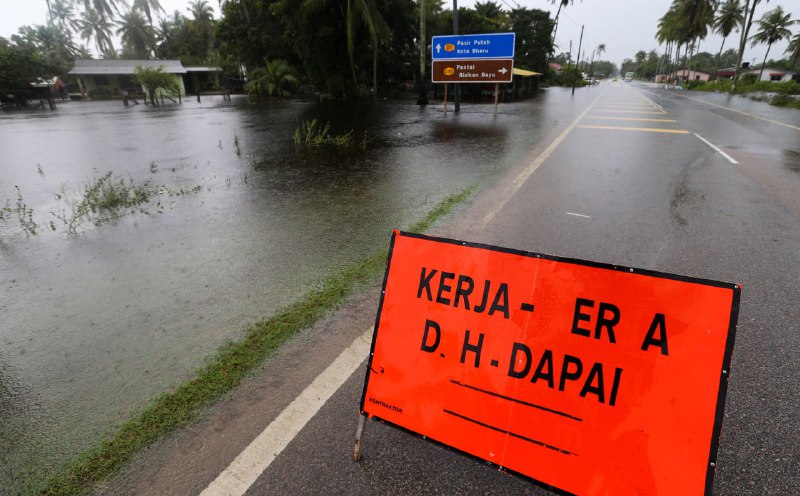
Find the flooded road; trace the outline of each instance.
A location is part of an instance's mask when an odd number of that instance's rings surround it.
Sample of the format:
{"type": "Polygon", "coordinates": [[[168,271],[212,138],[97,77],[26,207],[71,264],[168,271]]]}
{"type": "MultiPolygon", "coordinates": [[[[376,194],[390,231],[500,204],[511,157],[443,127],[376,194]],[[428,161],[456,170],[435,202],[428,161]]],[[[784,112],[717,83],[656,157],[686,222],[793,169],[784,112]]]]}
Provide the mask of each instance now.
{"type": "Polygon", "coordinates": [[[593,88],[570,97],[568,90],[552,89],[535,99],[501,106],[501,115],[493,117],[491,105],[463,105],[461,115],[444,114],[440,105],[421,109],[409,102],[371,104],[276,102],[264,107],[212,99],[156,108],[109,103],[62,105],[57,112],[0,112],[0,206],[7,201],[13,212],[0,221],[0,494],[16,492],[41,479],[46,472],[87,447],[158,395],[189,377],[222,343],[240,337],[245,327],[297,299],[321,279],[385,246],[391,229],[410,227],[442,199],[467,187],[488,181],[517,162],[541,139],[564,125],[597,94],[593,88]],[[98,226],[83,221],[71,235],[62,220],[82,190],[107,173],[122,180],[149,185],[155,196],[131,213],[98,226]],[[366,130],[367,150],[296,149],[291,137],[300,124],[312,119],[330,123],[335,134],[352,130],[360,140],[366,130]],[[25,232],[18,220],[20,208],[37,226],[35,236],[25,232]]]}

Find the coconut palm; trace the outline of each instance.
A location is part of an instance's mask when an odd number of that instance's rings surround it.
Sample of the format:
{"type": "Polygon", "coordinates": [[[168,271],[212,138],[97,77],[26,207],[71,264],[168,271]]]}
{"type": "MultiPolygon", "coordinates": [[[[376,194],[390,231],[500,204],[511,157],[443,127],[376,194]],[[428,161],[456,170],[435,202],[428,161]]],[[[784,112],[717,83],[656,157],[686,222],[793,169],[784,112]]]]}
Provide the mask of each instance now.
{"type": "Polygon", "coordinates": [[[81,19],[77,20],[78,30],[79,35],[88,42],[92,37],[95,41],[95,45],[100,53],[109,53],[114,50],[113,43],[111,38],[112,30],[112,26],[111,22],[100,14],[96,10],[90,9],[82,12],[81,19]]]}
{"type": "Polygon", "coordinates": [[[189,3],[188,11],[190,12],[192,18],[189,23],[189,29],[199,38],[200,42],[207,46],[210,45],[214,27],[213,10],[206,0],[196,0],[189,3]]]}
{"type": "MultiPolygon", "coordinates": [[[[373,98],[377,93],[377,65],[379,44],[389,39],[390,31],[388,25],[379,12],[374,0],[345,0],[344,22],[346,34],[346,46],[354,84],[358,84],[356,72],[355,55],[356,33],[359,27],[366,26],[371,42],[373,54],[373,98]]],[[[425,52],[421,46],[426,45],[424,31],[424,17],[426,13],[425,0],[420,0],[420,27],[422,34],[420,38],[420,70],[424,75],[425,67],[425,52]]],[[[339,0],[305,0],[303,8],[312,11],[319,11],[323,6],[332,2],[340,6],[339,0]]],[[[421,89],[420,100],[423,98],[421,89]]]]}
{"type": "Polygon", "coordinates": [[[574,0],[551,0],[551,3],[555,4],[557,2],[559,3],[559,7],[556,14],[554,20],[552,38],[552,42],[555,43],[556,33],[558,27],[558,23],[561,10],[574,0]]]}
{"type": "MultiPolygon", "coordinates": [[[[714,14],[716,7],[716,2],[713,0],[674,0],[673,4],[676,4],[677,18],[678,22],[682,25],[682,30],[686,38],[686,45],[687,51],[691,47],[693,52],[698,45],[699,41],[705,38],[708,33],[708,28],[714,23],[714,14]]],[[[684,60],[688,63],[688,57],[684,60]]]]}
{"type": "Polygon", "coordinates": [[[390,35],[390,30],[388,25],[379,12],[373,0],[347,0],[346,19],[347,49],[354,81],[357,85],[354,58],[354,44],[356,24],[359,19],[367,26],[372,44],[373,52],[373,98],[377,98],[377,67],[379,43],[387,41],[390,35]]]}
{"type": "Polygon", "coordinates": [[[119,36],[124,48],[130,50],[137,58],[146,59],[150,58],[150,51],[153,44],[153,30],[141,12],[132,9],[121,15],[120,20],[116,23],[119,27],[115,32],[119,36]]]}
{"type": "Polygon", "coordinates": [[[719,63],[726,39],[734,29],[735,29],[744,22],[744,14],[743,7],[738,0],[729,0],[720,4],[713,24],[714,31],[723,37],[722,42],[717,59],[717,66],[719,63]]]}
{"type": "Polygon", "coordinates": [[[293,70],[285,60],[277,59],[271,62],[265,59],[264,66],[255,69],[252,74],[250,80],[246,86],[247,91],[251,93],[255,93],[259,100],[263,92],[266,92],[269,98],[276,94],[279,99],[289,94],[285,87],[290,84],[296,84],[298,81],[294,74],[293,70]]]}
{"type": "Polygon", "coordinates": [[[206,0],[197,0],[188,3],[189,6],[187,10],[191,13],[193,21],[210,27],[213,22],[213,9],[206,0]]]}
{"type": "Polygon", "coordinates": [[[745,0],[743,28],[741,33],[736,66],[736,70],[733,81],[732,91],[735,91],[744,54],[745,46],[749,36],[749,32],[753,22],[755,10],[761,0],[745,0]]]}
{"type": "Polygon", "coordinates": [[[121,1],[124,5],[126,0],[75,0],[78,1],[82,1],[84,7],[84,11],[93,11],[101,18],[105,20],[114,17],[115,13],[119,14],[119,8],[116,2],[121,1]]]}
{"type": "MultiPolygon", "coordinates": [[[[796,67],[800,61],[800,32],[793,37],[784,53],[787,54],[794,65],[796,67]]],[[[800,21],[797,22],[800,23],[800,21]]]]}
{"type": "Polygon", "coordinates": [[[791,13],[784,12],[782,6],[777,6],[776,8],[764,14],[758,22],[760,30],[750,38],[751,42],[751,48],[757,45],[766,43],[768,46],[759,75],[759,80],[761,79],[768,54],[772,45],[776,42],[791,38],[792,34],[788,27],[795,22],[791,19],[791,13]]]}
{"type": "Polygon", "coordinates": [[[146,17],[151,28],[153,27],[153,21],[152,14],[153,12],[157,13],[158,11],[165,12],[158,0],[133,0],[131,6],[131,10],[134,11],[134,10],[142,12],[146,17]]]}
{"type": "Polygon", "coordinates": [[[592,56],[590,66],[590,74],[594,75],[593,68],[595,54],[597,55],[598,59],[601,54],[606,51],[606,45],[604,44],[600,44],[597,48],[592,51],[592,56]]]}
{"type": "Polygon", "coordinates": [[[659,20],[656,35],[656,40],[660,43],[666,43],[666,53],[669,54],[667,63],[669,67],[667,72],[671,73],[675,71],[676,66],[679,61],[681,47],[688,41],[683,25],[679,17],[677,2],[673,2],[669,9],[659,20]],[[674,58],[672,52],[674,48],[674,58]]]}
{"type": "Polygon", "coordinates": [[[74,7],[70,0],[53,0],[50,7],[50,11],[53,22],[56,24],[71,37],[72,31],[77,30],[78,29],[76,20],[74,7]]]}

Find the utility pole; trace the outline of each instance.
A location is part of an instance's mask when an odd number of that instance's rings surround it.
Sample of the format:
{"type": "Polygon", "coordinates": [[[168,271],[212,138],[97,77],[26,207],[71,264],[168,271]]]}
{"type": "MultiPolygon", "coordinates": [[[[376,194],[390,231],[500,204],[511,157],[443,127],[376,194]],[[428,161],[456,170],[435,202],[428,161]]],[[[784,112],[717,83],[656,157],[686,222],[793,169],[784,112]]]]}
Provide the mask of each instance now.
{"type": "MultiPolygon", "coordinates": [[[[584,26],[582,25],[581,29],[581,33],[579,41],[579,45],[578,49],[577,54],[576,68],[579,67],[580,61],[580,55],[582,43],[582,39],[584,31],[584,26]]],[[[576,82],[575,79],[575,74],[573,71],[573,78],[572,95],[574,95],[576,82]]]]}

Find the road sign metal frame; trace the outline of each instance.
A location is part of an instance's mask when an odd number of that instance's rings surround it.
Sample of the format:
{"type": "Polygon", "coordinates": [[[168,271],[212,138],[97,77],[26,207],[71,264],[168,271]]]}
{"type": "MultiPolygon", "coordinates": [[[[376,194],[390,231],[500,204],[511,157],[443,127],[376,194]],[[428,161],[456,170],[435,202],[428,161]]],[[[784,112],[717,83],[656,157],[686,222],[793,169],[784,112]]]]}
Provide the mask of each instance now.
{"type": "Polygon", "coordinates": [[[463,59],[467,60],[482,59],[513,59],[515,54],[515,32],[507,33],[494,33],[459,35],[438,35],[432,37],[431,50],[432,60],[456,60],[463,59]],[[459,45],[470,52],[468,53],[457,53],[459,45]],[[452,44],[454,49],[452,54],[445,47],[452,44]],[[488,53],[476,52],[475,50],[484,50],[488,53]]]}
{"type": "Polygon", "coordinates": [[[431,68],[431,81],[434,83],[483,84],[490,83],[503,83],[505,84],[513,82],[513,59],[479,59],[475,60],[438,60],[432,61],[431,68]],[[500,69],[505,69],[508,73],[498,77],[475,77],[462,79],[455,77],[450,79],[443,74],[444,70],[449,68],[454,69],[450,65],[472,66],[469,68],[465,68],[464,71],[474,71],[481,73],[488,71],[503,72],[494,66],[500,66],[500,69]],[[508,65],[507,70],[503,65],[508,65]]]}

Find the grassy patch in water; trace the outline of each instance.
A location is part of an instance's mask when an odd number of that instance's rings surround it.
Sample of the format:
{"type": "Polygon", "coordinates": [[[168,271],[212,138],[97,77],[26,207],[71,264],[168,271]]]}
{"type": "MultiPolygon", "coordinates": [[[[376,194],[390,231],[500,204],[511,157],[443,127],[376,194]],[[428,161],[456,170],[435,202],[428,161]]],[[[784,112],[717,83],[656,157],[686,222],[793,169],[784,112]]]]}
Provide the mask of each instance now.
{"type": "MultiPolygon", "coordinates": [[[[386,249],[324,280],[320,286],[276,315],[247,329],[244,338],[224,345],[194,377],[178,386],[174,391],[162,394],[149,406],[136,416],[122,425],[107,439],[94,448],[77,456],[63,472],[47,481],[33,493],[48,495],[72,495],[85,493],[96,483],[110,478],[139,452],[176,429],[198,420],[205,409],[234,388],[291,337],[301,330],[310,327],[327,312],[343,303],[356,286],[377,281],[384,270],[387,254],[386,249]]],[[[467,200],[476,188],[472,186],[443,200],[420,221],[409,228],[410,232],[422,232],[430,228],[434,222],[446,215],[458,204],[467,200]]]]}
{"type": "Polygon", "coordinates": [[[365,130],[362,139],[356,139],[355,134],[355,130],[350,130],[344,133],[336,135],[330,134],[331,126],[330,121],[322,125],[315,119],[309,121],[305,121],[294,131],[293,140],[296,147],[318,148],[322,146],[340,148],[344,149],[351,148],[358,148],[365,150],[369,141],[365,130]]]}

